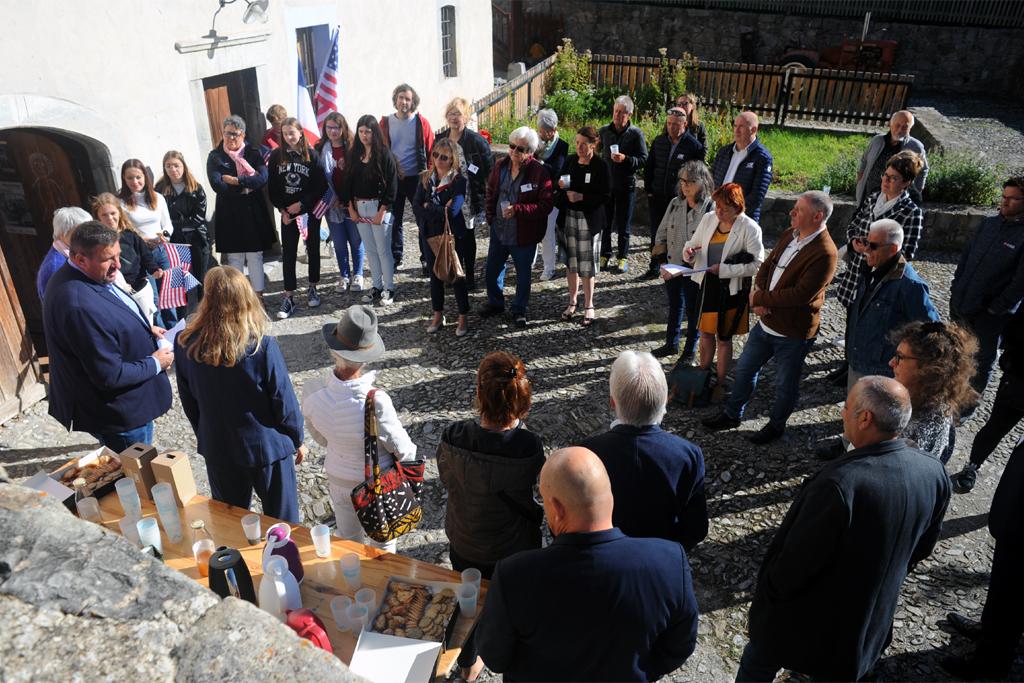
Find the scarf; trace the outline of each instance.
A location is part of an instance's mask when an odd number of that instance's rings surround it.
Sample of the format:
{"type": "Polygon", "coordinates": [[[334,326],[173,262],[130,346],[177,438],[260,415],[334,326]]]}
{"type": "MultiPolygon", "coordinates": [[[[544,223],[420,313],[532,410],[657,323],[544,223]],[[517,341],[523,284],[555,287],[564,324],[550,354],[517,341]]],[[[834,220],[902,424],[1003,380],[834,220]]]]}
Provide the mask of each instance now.
{"type": "Polygon", "coordinates": [[[557,130],[551,140],[547,142],[542,142],[542,146],[535,156],[538,156],[545,161],[549,159],[553,152],[559,139],[557,130]]]}
{"type": "Polygon", "coordinates": [[[242,177],[253,176],[257,174],[255,170],[244,158],[243,153],[245,149],[243,145],[239,150],[233,152],[225,147],[223,148],[226,154],[231,158],[235,165],[237,176],[242,177]]]}
{"type": "Polygon", "coordinates": [[[884,194],[880,191],[877,198],[871,213],[873,221],[887,214],[902,197],[904,193],[902,193],[892,200],[886,200],[884,194]]]}

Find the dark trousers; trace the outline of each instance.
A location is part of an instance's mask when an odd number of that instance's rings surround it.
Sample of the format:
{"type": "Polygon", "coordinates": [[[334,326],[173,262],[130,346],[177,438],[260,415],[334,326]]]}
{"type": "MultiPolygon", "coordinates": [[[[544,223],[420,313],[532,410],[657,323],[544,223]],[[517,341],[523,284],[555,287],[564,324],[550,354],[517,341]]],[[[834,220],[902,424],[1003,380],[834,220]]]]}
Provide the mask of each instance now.
{"type": "MultiPolygon", "coordinates": [[[[402,262],[404,251],[403,225],[402,225],[407,201],[411,209],[415,194],[419,176],[416,174],[399,179],[397,196],[391,211],[394,219],[391,240],[391,245],[396,271],[402,262]]],[[[421,232],[418,237],[421,264],[426,263],[426,255],[429,249],[421,232]]]]}
{"type": "Polygon", "coordinates": [[[601,257],[612,258],[611,236],[613,231],[617,234],[618,243],[616,259],[628,258],[632,216],[635,204],[636,193],[634,188],[612,190],[611,199],[606,205],[606,222],[602,232],[601,247],[601,257]]]}
{"type": "MultiPolygon", "coordinates": [[[[657,194],[647,194],[650,220],[650,227],[651,249],[653,253],[656,234],[668,205],[672,197],[668,197],[657,194]]],[[[650,265],[650,270],[656,272],[658,269],[658,264],[652,253],[650,265]]]]}
{"type": "MultiPolygon", "coordinates": [[[[453,284],[449,285],[453,290],[459,314],[466,315],[469,311],[469,275],[472,264],[472,254],[475,250],[475,240],[472,231],[467,231],[466,235],[460,238],[456,237],[454,241],[457,255],[467,276],[456,280],[453,284]]],[[[426,251],[427,265],[430,275],[430,290],[432,310],[436,312],[443,312],[444,300],[445,282],[436,277],[433,271],[436,257],[429,245],[426,251]]]]}
{"type": "Polygon", "coordinates": [[[1024,416],[1024,379],[1008,373],[1003,373],[989,419],[976,436],[971,450],[970,461],[980,467],[1003,439],[1024,416]]]}
{"type": "MultiPolygon", "coordinates": [[[[285,291],[295,291],[297,286],[296,269],[297,250],[300,236],[297,224],[293,221],[286,225],[282,223],[281,227],[282,249],[283,253],[282,260],[285,291]]],[[[319,232],[320,220],[307,213],[308,223],[308,236],[306,242],[308,261],[308,280],[310,285],[316,285],[320,279],[320,263],[319,232]]]]}
{"type": "Polygon", "coordinates": [[[700,302],[700,287],[690,277],[675,277],[665,282],[668,301],[668,319],[666,333],[666,344],[675,348],[679,345],[681,336],[681,327],[684,315],[687,321],[687,329],[685,337],[685,343],[682,351],[684,355],[690,355],[694,353],[699,334],[699,327],[698,322],[700,302]]]}
{"type": "Polygon", "coordinates": [[[979,349],[975,357],[977,368],[976,373],[970,384],[979,394],[983,393],[987,385],[997,356],[1001,336],[1009,315],[991,315],[985,311],[969,317],[962,317],[955,313],[951,314],[953,321],[966,326],[978,339],[979,349]]]}
{"type": "Polygon", "coordinates": [[[301,519],[299,514],[295,468],[292,456],[287,456],[265,467],[248,468],[226,464],[222,466],[213,464],[210,459],[205,460],[212,497],[217,500],[245,509],[249,509],[253,492],[261,499],[264,514],[295,524],[300,523],[301,519]]]}
{"type": "MultiPolygon", "coordinates": [[[[470,568],[479,569],[483,580],[491,581],[496,564],[489,564],[475,563],[459,556],[453,548],[449,545],[449,557],[454,570],[460,572],[470,568]]],[[[471,667],[479,654],[475,645],[474,634],[471,630],[457,660],[459,666],[465,668],[471,667]]]]}
{"type": "Polygon", "coordinates": [[[1009,669],[1013,662],[1017,645],[1024,631],[1024,583],[1021,579],[1024,574],[1024,543],[1017,540],[997,540],[995,544],[990,582],[982,617],[982,637],[977,650],[978,660],[991,665],[993,669],[1009,669]]]}

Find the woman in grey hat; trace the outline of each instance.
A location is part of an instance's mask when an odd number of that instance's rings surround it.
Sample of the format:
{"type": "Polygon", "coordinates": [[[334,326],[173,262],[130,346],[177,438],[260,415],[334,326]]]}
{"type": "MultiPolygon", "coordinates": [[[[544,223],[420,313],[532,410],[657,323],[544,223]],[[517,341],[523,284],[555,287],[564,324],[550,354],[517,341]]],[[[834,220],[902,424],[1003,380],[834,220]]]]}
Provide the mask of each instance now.
{"type": "MultiPolygon", "coordinates": [[[[372,545],[393,553],[397,545],[396,539],[383,544],[367,540],[355,512],[350,496],[353,489],[364,481],[364,408],[367,395],[373,387],[376,371],[363,372],[364,364],[382,357],[386,348],[377,330],[377,315],[369,305],[354,305],[343,312],[338,323],[325,325],[322,332],[335,366],[305,385],[302,400],[302,412],[306,419],[309,434],[326,449],[325,465],[331,501],[337,524],[337,535],[345,539],[372,545]]],[[[415,458],[417,450],[399,420],[390,398],[384,391],[378,390],[374,397],[378,429],[378,444],[381,470],[387,469],[396,460],[404,461],[415,458]]]]}

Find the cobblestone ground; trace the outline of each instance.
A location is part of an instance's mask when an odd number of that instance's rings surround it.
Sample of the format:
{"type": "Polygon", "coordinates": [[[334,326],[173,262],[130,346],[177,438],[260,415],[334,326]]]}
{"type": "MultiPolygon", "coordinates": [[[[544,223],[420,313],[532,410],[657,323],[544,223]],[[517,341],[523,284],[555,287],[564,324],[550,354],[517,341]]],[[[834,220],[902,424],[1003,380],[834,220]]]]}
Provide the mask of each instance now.
{"type": "MultiPolygon", "coordinates": [[[[398,279],[396,304],[378,311],[388,354],[376,364],[379,385],[390,393],[404,425],[423,454],[433,457],[444,424],[472,415],[475,367],[487,351],[503,349],[523,356],[534,386],[534,405],[528,423],[552,450],[606,429],[610,421],[607,377],[611,362],[622,349],[651,349],[662,343],[666,307],[662,284],[637,277],[646,263],[647,231],[634,239],[629,274],[599,274],[596,297],[598,321],[590,330],[557,320],[566,300],[564,275],[546,283],[534,282],[530,326],[520,331],[506,319],[479,319],[474,311],[486,301],[483,292],[472,294],[471,334],[458,340],[451,325],[435,335],[425,334],[430,308],[427,283],[410,264],[418,249],[407,225],[406,265],[398,279]]],[[[764,550],[803,480],[821,466],[813,457],[813,443],[841,431],[840,392],[822,379],[840,361],[842,351],[828,342],[841,334],[842,317],[832,300],[827,303],[820,338],[807,360],[799,404],[784,440],[756,449],[744,437],[765,424],[774,372],[769,364],[742,428],[713,435],[703,432],[698,420],[715,411],[671,408],[663,426],[697,442],[705,452],[711,523],[710,535],[690,556],[702,615],[697,653],[669,680],[732,680],[746,639],[747,610],[764,550]]],[[[969,645],[941,625],[947,611],[956,610],[978,616],[984,601],[993,547],[985,525],[991,498],[1012,444],[1021,434],[1020,425],[983,468],[974,493],[953,498],[938,548],[906,581],[896,616],[893,641],[880,666],[888,680],[947,680],[937,663],[944,652],[963,652],[969,645]]],[[[95,446],[88,435],[66,432],[46,414],[45,401],[0,428],[0,461],[16,479],[63,462],[68,455],[95,446]]],[[[330,366],[319,329],[359,296],[334,292],[337,267],[324,249],[323,307],[308,310],[299,295],[300,307],[292,319],[273,323],[298,393],[306,380],[330,366]]],[[[448,564],[443,518],[444,497],[433,461],[429,463],[424,523],[398,543],[400,553],[438,564],[448,564]]],[[[298,468],[302,510],[308,524],[331,515],[322,468],[324,450],[313,444],[310,458],[298,468]]],[[[190,453],[200,489],[209,492],[202,460],[195,455],[196,441],[176,399],[172,410],[156,422],[156,443],[160,449],[179,449],[190,453]]],[[[916,265],[933,287],[935,302],[945,312],[955,256],[930,253],[916,265]]],[[[974,435],[987,416],[994,394],[995,380],[976,418],[959,430],[957,451],[949,465],[951,473],[962,466],[974,435]]],[[[269,309],[276,312],[281,290],[279,271],[267,295],[269,309]]],[[[480,238],[478,273],[487,242],[480,238]]],[[[1014,680],[1024,680],[1024,667],[1017,665],[1014,680]]],[[[454,312],[451,294],[445,304],[454,312]]]]}

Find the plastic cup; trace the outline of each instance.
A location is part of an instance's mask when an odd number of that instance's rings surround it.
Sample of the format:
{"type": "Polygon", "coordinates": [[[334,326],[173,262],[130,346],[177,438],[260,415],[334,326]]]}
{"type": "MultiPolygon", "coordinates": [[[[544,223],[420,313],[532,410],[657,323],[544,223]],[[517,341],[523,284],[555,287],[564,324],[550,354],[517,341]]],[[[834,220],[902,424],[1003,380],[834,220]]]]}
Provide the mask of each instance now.
{"type": "Polygon", "coordinates": [[[216,545],[212,539],[201,539],[193,544],[192,549],[200,576],[205,577],[209,576],[209,562],[212,555],[216,549],[216,545]]]}
{"type": "Polygon", "coordinates": [[[347,608],[346,612],[351,630],[355,633],[365,630],[368,624],[368,610],[366,606],[354,603],[347,608]]]}
{"type": "Polygon", "coordinates": [[[246,539],[250,545],[258,544],[261,540],[261,520],[259,514],[247,514],[242,518],[241,522],[246,539]]]}
{"type": "Polygon", "coordinates": [[[458,589],[457,594],[459,602],[460,610],[463,614],[470,617],[475,615],[477,603],[478,591],[477,586],[470,584],[463,584],[458,589]]]}
{"type": "Polygon", "coordinates": [[[126,477],[119,480],[115,483],[115,489],[124,512],[125,516],[136,520],[142,517],[142,513],[141,500],[135,482],[130,478],[126,477]]]}
{"type": "Polygon", "coordinates": [[[156,519],[152,517],[148,517],[137,521],[136,525],[140,543],[144,547],[153,545],[162,556],[163,551],[161,538],[158,524],[156,519]]]}
{"type": "Polygon", "coordinates": [[[175,544],[182,540],[182,527],[174,494],[170,484],[162,482],[152,486],[152,494],[161,521],[170,541],[175,544]]]}
{"type": "Polygon", "coordinates": [[[571,177],[569,174],[565,174],[560,177],[560,183],[564,185],[564,189],[568,189],[571,182],[571,177]]]}
{"type": "Polygon", "coordinates": [[[368,613],[372,613],[376,605],[376,593],[374,589],[367,587],[359,590],[354,594],[355,603],[367,607],[368,613]]]}
{"type": "Polygon", "coordinates": [[[331,556],[331,543],[330,530],[328,525],[320,524],[313,527],[310,532],[315,548],[316,555],[321,558],[326,558],[331,556]]]}
{"type": "Polygon", "coordinates": [[[478,594],[480,588],[482,575],[479,569],[474,568],[470,568],[461,572],[462,584],[465,585],[472,585],[476,587],[478,594]]]}
{"type": "Polygon", "coordinates": [[[619,145],[617,144],[611,144],[609,148],[611,154],[618,154],[619,152],[619,145]]]}
{"type": "Polygon", "coordinates": [[[343,632],[349,631],[351,627],[348,620],[347,611],[349,607],[353,604],[352,598],[348,596],[337,596],[331,600],[330,605],[333,618],[338,629],[343,632]]]}
{"type": "Polygon", "coordinates": [[[97,499],[96,498],[89,496],[78,501],[77,506],[78,514],[81,519],[98,523],[102,521],[102,517],[97,499]]]}
{"type": "Polygon", "coordinates": [[[122,536],[130,542],[138,546],[140,541],[137,525],[139,518],[137,517],[133,517],[125,516],[119,521],[119,525],[122,536]]]}
{"type": "Polygon", "coordinates": [[[349,589],[354,590],[361,588],[360,563],[360,557],[355,553],[347,553],[340,558],[339,562],[343,576],[349,589]]]}

